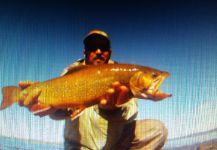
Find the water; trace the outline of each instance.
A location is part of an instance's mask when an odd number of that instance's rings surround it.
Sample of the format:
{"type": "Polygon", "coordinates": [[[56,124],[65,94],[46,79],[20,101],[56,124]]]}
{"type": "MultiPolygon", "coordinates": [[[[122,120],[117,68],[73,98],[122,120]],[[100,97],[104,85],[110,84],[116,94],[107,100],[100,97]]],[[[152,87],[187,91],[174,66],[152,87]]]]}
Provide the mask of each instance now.
{"type": "Polygon", "coordinates": [[[28,140],[23,140],[19,139],[11,138],[0,136],[0,150],[63,150],[63,144],[48,143],[44,143],[36,141],[28,140]]]}
{"type": "MultiPolygon", "coordinates": [[[[190,136],[173,139],[169,139],[166,143],[163,148],[163,150],[178,150],[182,149],[185,150],[187,147],[188,149],[189,150],[193,150],[201,144],[208,143],[213,143],[213,142],[217,143],[217,138],[216,140],[217,133],[217,129],[216,129],[206,132],[205,132],[194,134],[190,136]]],[[[0,150],[63,150],[63,144],[59,143],[46,143],[38,141],[29,140],[25,140],[13,138],[6,137],[0,136],[0,150]]]]}

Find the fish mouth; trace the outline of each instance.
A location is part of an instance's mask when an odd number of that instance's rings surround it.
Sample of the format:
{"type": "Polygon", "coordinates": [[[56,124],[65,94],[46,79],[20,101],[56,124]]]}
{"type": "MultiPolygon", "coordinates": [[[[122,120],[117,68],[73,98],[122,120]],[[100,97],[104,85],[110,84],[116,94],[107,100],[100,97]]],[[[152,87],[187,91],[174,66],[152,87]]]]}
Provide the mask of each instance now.
{"type": "Polygon", "coordinates": [[[149,87],[146,91],[145,93],[148,94],[146,95],[152,99],[160,100],[165,98],[173,96],[171,94],[167,93],[164,92],[159,90],[160,85],[164,82],[164,80],[170,76],[171,75],[167,72],[163,72],[162,74],[158,76],[155,80],[153,80],[149,87]]]}

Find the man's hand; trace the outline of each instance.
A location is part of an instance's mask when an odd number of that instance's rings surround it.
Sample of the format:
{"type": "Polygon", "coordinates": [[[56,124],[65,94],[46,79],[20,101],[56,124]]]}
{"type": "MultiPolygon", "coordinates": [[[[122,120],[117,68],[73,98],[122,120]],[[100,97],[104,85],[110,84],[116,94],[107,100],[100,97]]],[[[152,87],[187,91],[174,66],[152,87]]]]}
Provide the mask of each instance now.
{"type": "Polygon", "coordinates": [[[129,88],[124,85],[122,85],[117,81],[112,84],[111,88],[108,89],[105,95],[100,98],[100,108],[105,109],[113,109],[118,108],[118,105],[124,104],[126,102],[133,96],[129,89],[129,88]]]}
{"type": "MultiPolygon", "coordinates": [[[[29,110],[30,112],[33,107],[37,107],[38,103],[38,98],[41,92],[41,90],[36,88],[33,92],[29,93],[26,93],[28,92],[24,89],[34,84],[38,83],[40,82],[34,82],[27,80],[19,82],[19,85],[22,90],[22,91],[20,95],[19,105],[22,106],[27,107],[29,110]]],[[[50,114],[56,111],[56,109],[52,108],[53,109],[48,109],[48,110],[37,113],[35,115],[42,117],[50,114]]]]}
{"type": "Polygon", "coordinates": [[[30,86],[36,83],[37,83],[39,82],[34,82],[27,80],[23,81],[21,81],[19,82],[19,86],[22,90],[22,92],[20,94],[20,98],[19,102],[18,102],[20,106],[25,106],[29,108],[32,105],[37,103],[37,98],[40,94],[40,90],[36,89],[35,91],[30,94],[31,93],[27,93],[27,91],[25,89],[30,86]]]}
{"type": "Polygon", "coordinates": [[[23,80],[25,81],[20,81],[19,83],[19,87],[22,89],[24,89],[32,85],[32,84],[39,83],[38,81],[34,82],[29,80],[23,80]]]}

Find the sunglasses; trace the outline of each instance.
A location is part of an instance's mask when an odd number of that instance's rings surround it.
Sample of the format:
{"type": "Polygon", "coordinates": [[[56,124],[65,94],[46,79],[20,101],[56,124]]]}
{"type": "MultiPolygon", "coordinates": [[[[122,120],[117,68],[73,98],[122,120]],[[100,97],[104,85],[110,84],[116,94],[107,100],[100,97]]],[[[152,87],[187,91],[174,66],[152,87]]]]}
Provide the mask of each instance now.
{"type": "Polygon", "coordinates": [[[85,49],[86,51],[90,52],[94,52],[98,49],[99,49],[103,52],[110,51],[110,46],[106,45],[89,45],[87,46],[86,44],[85,49]]]}

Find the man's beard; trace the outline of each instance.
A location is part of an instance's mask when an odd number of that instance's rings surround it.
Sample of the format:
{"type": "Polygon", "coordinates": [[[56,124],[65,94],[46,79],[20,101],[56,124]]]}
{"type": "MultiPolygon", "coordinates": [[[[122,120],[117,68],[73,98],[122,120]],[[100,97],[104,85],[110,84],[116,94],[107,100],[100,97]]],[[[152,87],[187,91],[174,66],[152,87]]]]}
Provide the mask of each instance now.
{"type": "Polygon", "coordinates": [[[104,64],[108,63],[108,60],[110,59],[106,59],[100,56],[98,56],[94,58],[93,64],[95,65],[100,64],[104,64]]]}
{"type": "Polygon", "coordinates": [[[104,64],[105,62],[105,60],[103,59],[94,59],[93,65],[94,64],[95,65],[100,64],[104,64]]]}

